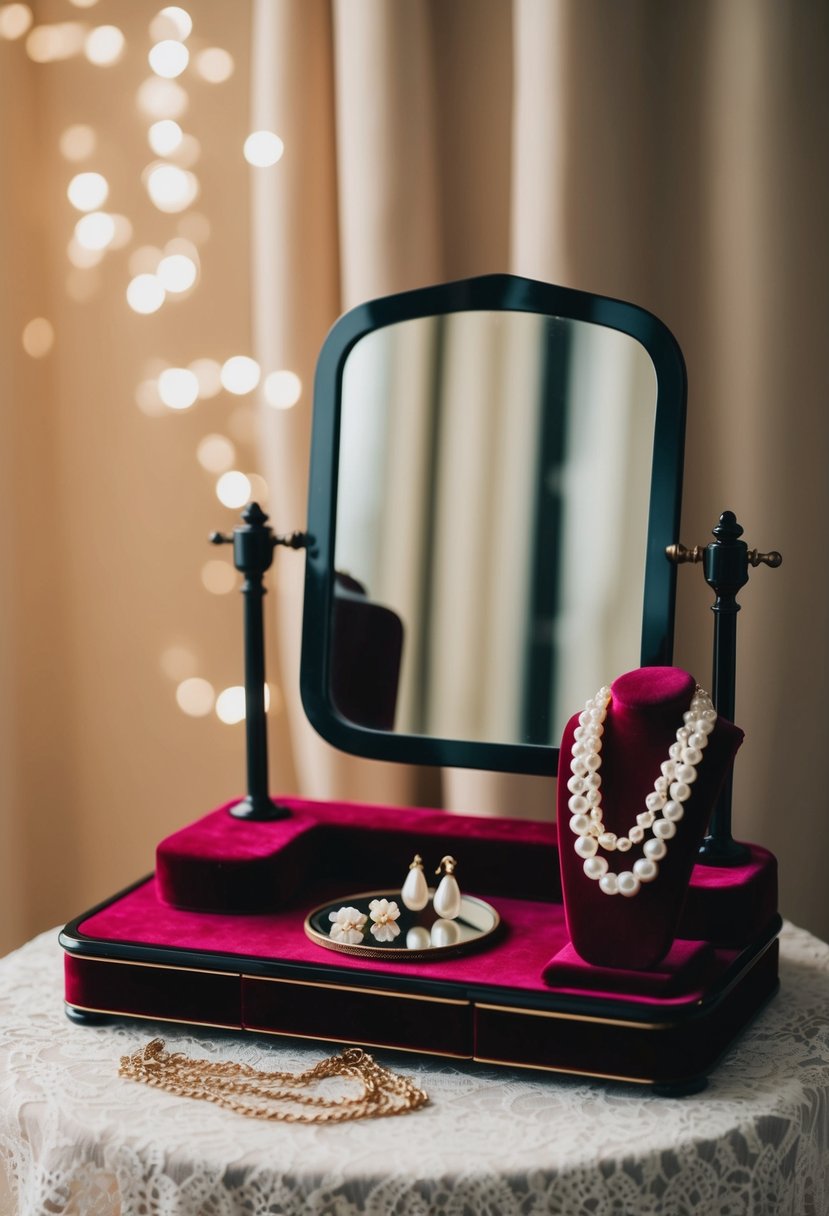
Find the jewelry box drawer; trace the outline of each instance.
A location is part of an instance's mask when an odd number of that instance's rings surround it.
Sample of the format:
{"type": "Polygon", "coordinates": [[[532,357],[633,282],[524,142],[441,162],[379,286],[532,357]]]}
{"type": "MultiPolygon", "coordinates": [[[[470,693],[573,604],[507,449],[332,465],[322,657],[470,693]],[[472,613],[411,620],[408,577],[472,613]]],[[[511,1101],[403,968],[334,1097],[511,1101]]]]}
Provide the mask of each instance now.
{"type": "Polygon", "coordinates": [[[120,1015],[231,1029],[241,1029],[240,1010],[240,974],[119,959],[94,958],[68,954],[64,958],[66,1004],[72,1009],[93,1014],[120,1015]]]}
{"type": "Polygon", "coordinates": [[[246,976],[242,976],[242,1021],[246,1030],[371,1047],[385,1047],[469,1060],[473,1054],[473,1006],[468,1000],[395,992],[379,989],[282,978],[246,976]]]}

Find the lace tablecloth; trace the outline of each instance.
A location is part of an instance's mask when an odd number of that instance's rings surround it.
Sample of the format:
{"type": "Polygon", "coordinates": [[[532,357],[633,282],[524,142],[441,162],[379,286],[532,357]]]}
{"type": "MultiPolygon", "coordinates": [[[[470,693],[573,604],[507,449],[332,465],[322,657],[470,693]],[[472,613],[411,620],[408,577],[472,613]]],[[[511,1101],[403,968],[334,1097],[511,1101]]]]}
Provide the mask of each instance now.
{"type": "Polygon", "coordinates": [[[118,1061],[158,1032],[171,1048],[199,1057],[246,1061],[260,1068],[299,1071],[334,1050],[324,1045],[219,1035],[136,1022],[91,1029],[70,1024],[62,1010],[62,957],[54,933],[43,935],[0,962],[0,1213],[4,1216],[246,1216],[305,1213],[347,1216],[354,1212],[398,1216],[565,1213],[569,1216],[787,1216],[826,1216],[829,1211],[829,948],[803,931],[788,926],[783,933],[782,990],[724,1060],[704,1093],[681,1099],[658,1098],[634,1087],[609,1086],[524,1072],[442,1064],[414,1056],[376,1053],[381,1062],[413,1077],[431,1096],[430,1106],[402,1117],[319,1126],[259,1122],[201,1102],[153,1090],[117,1076],[118,1061]]]}

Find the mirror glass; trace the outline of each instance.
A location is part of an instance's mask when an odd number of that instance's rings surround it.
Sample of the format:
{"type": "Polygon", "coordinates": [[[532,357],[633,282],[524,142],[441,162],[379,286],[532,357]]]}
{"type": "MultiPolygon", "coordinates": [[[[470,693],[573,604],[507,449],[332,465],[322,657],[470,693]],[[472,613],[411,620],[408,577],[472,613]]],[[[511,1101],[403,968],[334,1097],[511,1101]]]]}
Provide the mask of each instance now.
{"type": "Polygon", "coordinates": [[[373,630],[373,648],[349,624],[331,630],[332,697],[335,708],[353,722],[410,734],[509,744],[557,745],[566,719],[609,678],[639,664],[651,467],[657,394],[654,365],[646,350],[630,335],[589,322],[523,312],[463,311],[406,320],[365,335],[351,349],[343,369],[334,555],[338,581],[331,612],[341,615],[346,597],[355,616],[361,607],[386,610],[399,621],[400,645],[388,645],[382,628],[373,630]],[[372,705],[354,698],[355,673],[348,650],[358,644],[387,717],[376,722],[372,705]],[[342,667],[349,671],[348,683],[335,678],[342,667]]]}
{"type": "Polygon", "coordinates": [[[636,666],[671,662],[675,575],[664,549],[678,537],[686,380],[681,353],[669,330],[652,315],[630,304],[506,275],[492,275],[374,300],[342,316],[323,345],[316,373],[308,528],[314,541],[307,554],[301,680],[304,709],[315,728],[338,748],[371,758],[542,774],[556,772],[562,726],[601,685],[636,666]]]}

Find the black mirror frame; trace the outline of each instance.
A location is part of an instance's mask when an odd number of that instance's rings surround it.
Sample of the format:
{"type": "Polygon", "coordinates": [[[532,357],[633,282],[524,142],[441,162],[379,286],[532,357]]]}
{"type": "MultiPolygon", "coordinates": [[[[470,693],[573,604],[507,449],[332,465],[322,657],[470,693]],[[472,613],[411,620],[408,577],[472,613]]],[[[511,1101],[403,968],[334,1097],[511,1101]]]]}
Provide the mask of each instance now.
{"type": "Polygon", "coordinates": [[[671,664],[673,646],[676,570],[664,551],[678,537],[683,465],[687,373],[680,348],[668,328],[649,312],[625,302],[504,274],[496,274],[409,291],[368,302],[347,312],[334,325],[322,346],[315,378],[308,518],[311,542],[307,555],[300,683],[302,701],[307,717],[319,734],[338,749],[371,759],[542,775],[556,774],[559,748],[549,746],[454,740],[366,729],[341,717],[330,703],[329,675],[341,395],[344,362],[355,343],[373,331],[406,320],[462,311],[521,311],[591,322],[629,334],[646,349],[656,369],[657,393],[642,627],[641,666],[671,664]]]}

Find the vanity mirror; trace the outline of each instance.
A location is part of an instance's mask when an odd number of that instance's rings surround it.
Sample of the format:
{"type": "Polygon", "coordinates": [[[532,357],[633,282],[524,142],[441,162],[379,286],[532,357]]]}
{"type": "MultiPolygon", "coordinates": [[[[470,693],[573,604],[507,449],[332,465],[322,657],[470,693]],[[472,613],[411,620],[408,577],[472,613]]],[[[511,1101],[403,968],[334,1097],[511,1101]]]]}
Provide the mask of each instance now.
{"type": "Polygon", "coordinates": [[[307,560],[301,692],[306,713],[318,731],[338,748],[373,758],[542,774],[555,774],[561,730],[572,709],[613,672],[671,660],[675,573],[664,552],[678,534],[685,409],[685,373],[680,349],[663,323],[634,305],[506,275],[495,275],[399,294],[355,308],[334,325],[319,358],[315,391],[309,527],[314,543],[307,560]]]}

